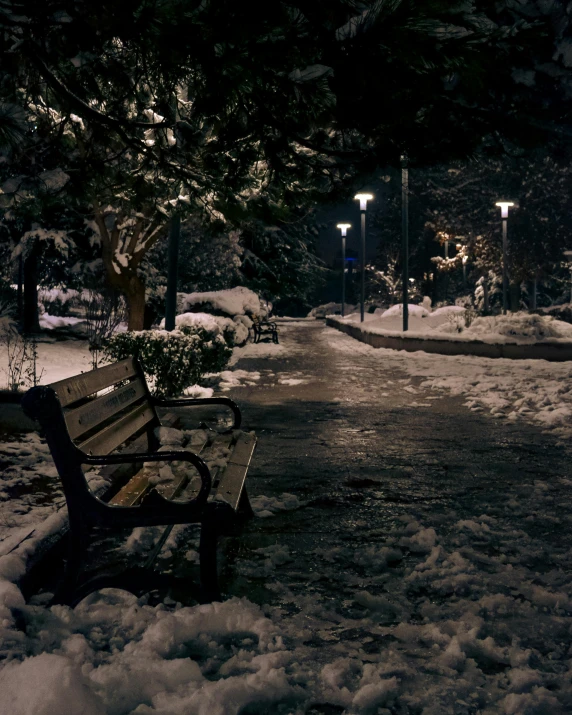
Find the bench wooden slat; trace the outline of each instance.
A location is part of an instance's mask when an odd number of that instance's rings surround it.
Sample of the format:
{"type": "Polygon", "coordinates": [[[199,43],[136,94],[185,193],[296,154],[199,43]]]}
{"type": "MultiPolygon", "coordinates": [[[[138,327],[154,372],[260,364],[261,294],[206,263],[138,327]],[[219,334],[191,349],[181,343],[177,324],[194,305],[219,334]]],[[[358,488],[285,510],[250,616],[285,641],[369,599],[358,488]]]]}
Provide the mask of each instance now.
{"type": "Polygon", "coordinates": [[[240,434],[237,439],[231,456],[229,462],[247,467],[249,466],[253,453],[255,444],[255,440],[252,435],[246,434],[240,434]]]}
{"type": "Polygon", "coordinates": [[[80,449],[88,454],[103,455],[108,454],[148,424],[157,419],[154,409],[147,403],[143,403],[135,408],[125,415],[120,418],[92,437],[78,445],[80,449]]]}
{"type": "MultiPolygon", "coordinates": [[[[108,503],[115,506],[132,506],[138,504],[149,491],[153,488],[154,484],[149,482],[149,478],[157,474],[157,462],[151,466],[142,468],[108,503]]],[[[160,493],[166,499],[172,499],[180,493],[189,481],[188,473],[162,488],[160,493]]],[[[193,445],[193,452],[199,454],[207,443],[206,438],[202,445],[193,445]]],[[[199,483],[201,479],[197,476],[199,483]]]]}
{"type": "Polygon", "coordinates": [[[138,375],[134,358],[128,358],[122,361],[76,376],[53,383],[49,386],[55,390],[63,407],[73,403],[122,380],[138,375]]]}
{"type": "MultiPolygon", "coordinates": [[[[102,497],[107,503],[113,503],[112,500],[122,489],[116,490],[117,483],[124,484],[123,489],[127,486],[126,481],[134,476],[141,468],[141,463],[127,463],[112,465],[108,465],[100,469],[100,475],[106,479],[111,485],[102,497]],[[109,494],[113,494],[110,500],[109,494]]],[[[147,435],[143,433],[121,449],[121,455],[127,455],[132,453],[148,451],[148,442],[147,435]]],[[[176,413],[169,412],[161,416],[161,424],[165,427],[176,427],[179,422],[180,418],[176,413]]]]}
{"type": "Polygon", "coordinates": [[[111,417],[146,396],[146,388],[139,378],[134,381],[66,413],[66,422],[70,436],[74,439],[103,423],[111,417]]]}
{"type": "Polygon", "coordinates": [[[240,465],[229,462],[222,475],[214,498],[221,499],[230,505],[236,512],[238,505],[246,477],[247,469],[244,465],[240,465]]]}
{"type": "Polygon", "coordinates": [[[149,478],[151,475],[147,469],[141,469],[136,475],[131,478],[127,485],[116,494],[108,503],[114,506],[129,506],[136,505],[150,489],[149,478]]]}

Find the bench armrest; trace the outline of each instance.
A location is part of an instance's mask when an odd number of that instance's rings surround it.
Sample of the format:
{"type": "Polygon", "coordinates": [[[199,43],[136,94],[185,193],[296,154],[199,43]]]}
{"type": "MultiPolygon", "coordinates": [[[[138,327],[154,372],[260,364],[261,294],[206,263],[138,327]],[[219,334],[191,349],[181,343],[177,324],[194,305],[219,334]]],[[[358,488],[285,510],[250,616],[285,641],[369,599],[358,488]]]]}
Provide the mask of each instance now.
{"type": "Polygon", "coordinates": [[[226,433],[239,428],[241,424],[241,411],[237,404],[229,398],[224,397],[198,398],[197,399],[189,397],[189,398],[166,399],[156,398],[152,399],[153,405],[159,407],[191,407],[205,405],[219,404],[228,407],[232,412],[234,416],[234,421],[232,426],[222,433],[226,433]]]}
{"type": "Polygon", "coordinates": [[[212,482],[212,478],[208,466],[200,456],[188,451],[180,451],[170,450],[161,452],[149,452],[125,454],[99,455],[89,455],[81,453],[81,462],[85,464],[101,466],[116,464],[142,463],[146,462],[173,461],[184,461],[192,463],[199,473],[202,482],[196,501],[200,503],[205,503],[210,493],[212,482]]]}

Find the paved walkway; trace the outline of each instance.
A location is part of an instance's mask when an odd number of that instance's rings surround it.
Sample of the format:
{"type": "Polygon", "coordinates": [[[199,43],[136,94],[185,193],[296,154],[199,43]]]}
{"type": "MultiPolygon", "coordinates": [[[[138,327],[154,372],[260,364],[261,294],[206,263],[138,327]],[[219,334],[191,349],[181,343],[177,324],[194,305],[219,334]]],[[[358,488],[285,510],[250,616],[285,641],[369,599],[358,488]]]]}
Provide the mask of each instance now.
{"type": "MultiPolygon", "coordinates": [[[[352,339],[318,323],[283,324],[280,334],[290,353],[282,358],[251,358],[240,360],[236,368],[261,372],[261,379],[254,386],[237,388],[230,393],[243,409],[245,427],[257,431],[259,442],[248,480],[250,494],[276,497],[285,492],[294,495],[307,506],[300,510],[279,512],[270,520],[256,520],[249,528],[242,548],[282,543],[295,558],[295,570],[319,569],[313,549],[322,544],[331,549],[344,542],[365,546],[384,539],[386,534],[409,517],[440,531],[454,521],[475,519],[484,514],[506,520],[507,527],[541,539],[547,549],[537,554],[539,563],[528,566],[544,571],[552,569],[572,544],[568,522],[569,500],[557,497],[570,472],[567,454],[551,438],[525,422],[509,423],[471,412],[460,398],[418,387],[419,381],[385,367],[378,355],[332,349],[331,336],[352,345],[352,339]],[[555,491],[552,499],[542,501],[542,514],[538,514],[538,479],[555,491]],[[277,383],[278,376],[291,384],[277,383]]],[[[239,590],[252,598],[252,583],[242,583],[239,590]]]]}

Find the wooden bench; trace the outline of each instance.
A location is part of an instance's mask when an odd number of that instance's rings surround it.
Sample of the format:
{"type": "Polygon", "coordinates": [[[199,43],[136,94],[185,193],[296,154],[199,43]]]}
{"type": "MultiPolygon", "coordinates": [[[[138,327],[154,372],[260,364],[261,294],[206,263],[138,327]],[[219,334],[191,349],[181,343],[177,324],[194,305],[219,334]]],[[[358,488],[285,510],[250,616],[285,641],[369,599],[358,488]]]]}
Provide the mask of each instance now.
{"type": "Polygon", "coordinates": [[[257,318],[253,318],[253,342],[256,343],[260,342],[263,335],[269,335],[271,341],[278,345],[278,328],[276,323],[272,321],[261,320],[257,318]]]}
{"type": "MultiPolygon", "coordinates": [[[[22,405],[25,413],[40,424],[62,483],[69,517],[68,554],[63,581],[53,602],[75,604],[91,591],[121,582],[111,573],[81,580],[80,575],[88,546],[96,534],[143,526],[167,526],[166,530],[143,567],[148,571],[174,524],[200,523],[200,601],[220,600],[217,570],[217,539],[234,528],[240,518],[253,516],[244,484],[256,441],[253,435],[240,431],[241,414],[237,405],[227,397],[159,399],[150,394],[143,372],[137,360],[130,358],[125,360],[45,386],[34,387],[23,396],[22,405]],[[205,430],[206,438],[191,451],[159,447],[155,428],[163,426],[156,408],[196,407],[216,404],[231,410],[234,420],[232,427],[224,432],[205,430]],[[101,473],[111,484],[104,495],[97,496],[90,489],[83,470],[84,465],[102,468],[101,473]],[[176,466],[182,474],[164,487],[155,486],[160,463],[176,466]],[[219,452],[222,446],[230,455],[224,469],[210,471],[206,463],[213,451],[219,452]],[[188,468],[180,470],[180,463],[186,463],[188,468]]],[[[172,412],[165,422],[174,424],[172,412]]],[[[137,579],[131,574],[133,584],[137,579]]]]}

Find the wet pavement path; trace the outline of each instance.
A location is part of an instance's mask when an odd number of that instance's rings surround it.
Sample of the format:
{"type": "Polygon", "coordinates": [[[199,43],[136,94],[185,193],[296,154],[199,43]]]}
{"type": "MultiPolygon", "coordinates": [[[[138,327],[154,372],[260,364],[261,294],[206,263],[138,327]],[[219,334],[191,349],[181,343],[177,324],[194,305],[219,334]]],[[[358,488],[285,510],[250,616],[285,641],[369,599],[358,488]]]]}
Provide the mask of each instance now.
{"type": "MultiPolygon", "coordinates": [[[[242,538],[238,553],[262,547],[286,547],[293,561],[279,573],[283,581],[289,571],[300,588],[307,582],[306,573],[313,574],[318,587],[328,565],[316,556],[320,549],[331,550],[344,543],[358,549],[384,542],[386,535],[412,518],[454,540],[459,520],[496,519],[502,530],[533,539],[526,568],[545,572],[560,566],[572,544],[569,513],[569,455],[550,437],[524,422],[510,423],[469,411],[461,398],[419,387],[420,380],[386,366],[375,352],[351,351],[354,340],[318,322],[282,324],[281,341],[288,351],[284,356],[241,359],[235,368],[261,373],[261,379],[253,385],[233,389],[229,394],[242,406],[245,428],[256,431],[259,440],[248,480],[250,495],[279,498],[282,493],[294,494],[305,506],[294,511],[279,511],[271,518],[252,521],[242,538]],[[332,347],[332,340],[347,343],[343,352],[332,347]]],[[[256,588],[273,587],[270,573],[244,580],[238,572],[230,591],[256,599],[256,588]]],[[[482,544],[483,559],[496,555],[494,539],[482,544]]],[[[333,584],[326,578],[321,587],[330,591],[333,584]]]]}

